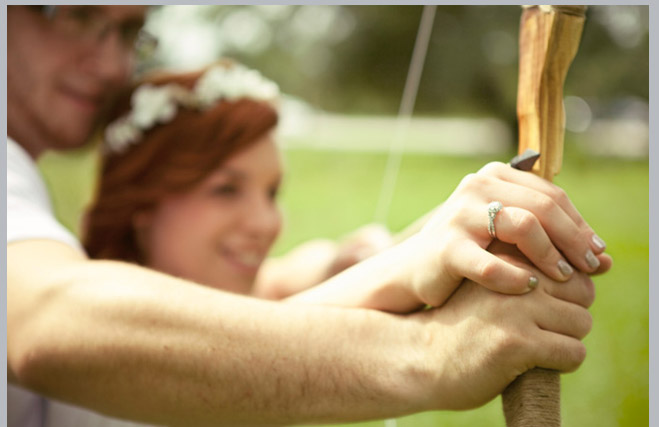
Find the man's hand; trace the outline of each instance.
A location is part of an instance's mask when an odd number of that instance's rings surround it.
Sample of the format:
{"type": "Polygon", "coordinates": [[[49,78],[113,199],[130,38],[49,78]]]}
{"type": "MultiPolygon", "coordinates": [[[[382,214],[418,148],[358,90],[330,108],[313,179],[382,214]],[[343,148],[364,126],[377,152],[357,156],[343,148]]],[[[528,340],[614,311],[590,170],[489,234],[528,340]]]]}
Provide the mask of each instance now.
{"type": "MultiPolygon", "coordinates": [[[[595,299],[594,285],[588,275],[577,272],[566,282],[558,282],[533,269],[540,279],[537,289],[522,295],[508,295],[494,292],[467,279],[443,306],[415,315],[418,319],[427,323],[425,340],[429,343],[438,343],[436,380],[439,392],[432,397],[440,403],[438,409],[467,409],[481,406],[495,397],[518,375],[534,367],[541,367],[566,372],[576,370],[585,359],[586,349],[581,341],[590,330],[592,319],[587,309],[595,299]]],[[[507,261],[526,268],[533,268],[515,247],[498,242],[489,247],[493,254],[507,261]]]]}

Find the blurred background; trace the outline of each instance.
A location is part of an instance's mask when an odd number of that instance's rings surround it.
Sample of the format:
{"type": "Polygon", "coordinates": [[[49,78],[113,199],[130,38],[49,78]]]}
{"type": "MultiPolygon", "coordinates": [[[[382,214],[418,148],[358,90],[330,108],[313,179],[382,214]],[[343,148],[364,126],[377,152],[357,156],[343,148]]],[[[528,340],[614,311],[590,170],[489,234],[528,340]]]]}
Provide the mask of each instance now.
{"type": "MultiPolygon", "coordinates": [[[[397,116],[423,6],[327,6],[319,5],[153,6],[145,28],[160,40],[155,54],[138,65],[140,73],[158,67],[193,69],[225,56],[236,59],[278,82],[285,95],[279,137],[288,171],[281,198],[287,224],[274,252],[279,254],[312,237],[339,238],[364,223],[380,221],[396,232],[444,200],[464,176],[490,161],[508,161],[517,151],[516,105],[519,23],[522,9],[517,6],[437,6],[413,116],[402,137],[405,146],[396,146],[397,116]],[[376,206],[382,202],[386,166],[392,145],[403,154],[387,208],[376,214],[376,206]]],[[[566,131],[563,170],[554,182],[566,190],[577,207],[606,243],[615,263],[610,273],[595,279],[598,295],[593,309],[594,329],[585,340],[589,353],[580,371],[562,376],[563,426],[648,426],[648,229],[649,73],[648,6],[589,6],[581,43],[565,84],[566,131]]],[[[97,155],[93,147],[69,153],[45,156],[39,164],[55,195],[56,210],[64,223],[77,233],[81,214],[94,189],[90,177],[96,173],[97,155]]],[[[505,426],[499,398],[479,410],[454,413],[430,412],[397,419],[397,426],[505,426]]],[[[383,426],[383,420],[358,426],[383,426]]]]}

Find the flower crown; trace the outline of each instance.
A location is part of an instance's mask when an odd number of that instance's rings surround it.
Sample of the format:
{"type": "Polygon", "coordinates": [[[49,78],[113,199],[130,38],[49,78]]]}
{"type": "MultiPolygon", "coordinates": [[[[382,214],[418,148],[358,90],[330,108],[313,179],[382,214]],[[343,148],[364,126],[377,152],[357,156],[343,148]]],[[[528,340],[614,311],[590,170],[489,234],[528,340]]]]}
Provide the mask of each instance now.
{"type": "Polygon", "coordinates": [[[178,105],[188,108],[202,111],[223,100],[232,101],[241,98],[248,98],[260,101],[273,101],[279,96],[279,88],[275,83],[265,78],[257,71],[238,64],[228,67],[219,65],[211,67],[200,76],[192,90],[173,83],[158,86],[146,83],[138,87],[131,96],[131,110],[125,115],[117,119],[107,126],[105,133],[106,148],[110,151],[119,153],[125,151],[129,145],[137,143],[142,137],[144,132],[159,124],[163,124],[172,120],[178,112],[178,105]]]}

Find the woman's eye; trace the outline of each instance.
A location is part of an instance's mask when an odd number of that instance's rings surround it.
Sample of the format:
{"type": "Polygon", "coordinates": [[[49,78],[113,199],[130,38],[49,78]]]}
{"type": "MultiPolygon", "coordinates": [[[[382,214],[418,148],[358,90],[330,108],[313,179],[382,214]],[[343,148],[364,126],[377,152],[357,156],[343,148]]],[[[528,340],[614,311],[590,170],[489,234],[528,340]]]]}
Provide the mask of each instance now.
{"type": "Polygon", "coordinates": [[[215,187],[213,190],[213,194],[223,196],[233,196],[238,194],[239,193],[239,189],[237,186],[233,185],[222,185],[215,187]]]}

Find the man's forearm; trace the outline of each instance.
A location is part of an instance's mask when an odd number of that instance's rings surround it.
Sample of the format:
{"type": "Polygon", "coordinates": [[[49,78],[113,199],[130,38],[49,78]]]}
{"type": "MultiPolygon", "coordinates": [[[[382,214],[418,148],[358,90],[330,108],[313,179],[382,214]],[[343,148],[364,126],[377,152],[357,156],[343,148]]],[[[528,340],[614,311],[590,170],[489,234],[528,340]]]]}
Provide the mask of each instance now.
{"type": "MultiPolygon", "coordinates": [[[[332,422],[378,418],[421,410],[418,406],[405,407],[406,403],[418,399],[414,381],[426,381],[419,370],[426,364],[414,359],[414,352],[405,350],[402,341],[411,339],[403,321],[387,314],[366,310],[285,305],[230,294],[195,285],[141,268],[120,263],[82,261],[61,269],[47,281],[36,286],[20,282],[21,265],[9,247],[8,330],[8,366],[20,383],[39,392],[105,413],[147,422],[186,425],[206,425],[252,423],[332,422]]],[[[47,280],[47,265],[37,280],[47,280]]]]}

